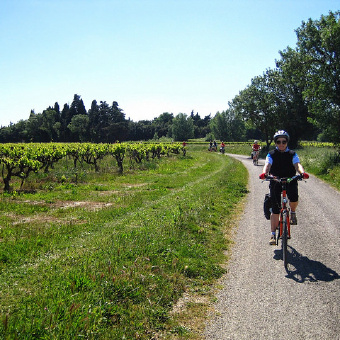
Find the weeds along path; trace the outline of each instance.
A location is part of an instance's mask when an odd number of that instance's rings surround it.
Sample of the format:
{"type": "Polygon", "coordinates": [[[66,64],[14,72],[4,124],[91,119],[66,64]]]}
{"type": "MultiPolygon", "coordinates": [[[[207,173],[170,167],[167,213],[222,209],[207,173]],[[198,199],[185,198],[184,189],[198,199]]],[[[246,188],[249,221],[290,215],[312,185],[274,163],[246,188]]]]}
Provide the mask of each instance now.
{"type": "Polygon", "coordinates": [[[301,339],[323,339],[328,340],[339,339],[340,329],[340,254],[339,250],[340,238],[338,211],[340,193],[312,176],[305,182],[299,182],[299,206],[297,211],[298,225],[292,227],[292,236],[288,244],[290,253],[288,271],[285,270],[281,258],[281,247],[269,246],[270,230],[269,223],[263,216],[263,199],[268,190],[268,183],[259,181],[258,177],[265,162],[261,159],[258,166],[253,166],[251,159],[246,156],[231,156],[240,160],[249,170],[249,193],[245,210],[234,238],[235,244],[233,248],[228,272],[221,283],[223,287],[217,296],[218,301],[215,306],[218,313],[207,326],[205,336],[207,340],[236,339],[276,339],[280,340],[301,339]]]}
{"type": "MultiPolygon", "coordinates": [[[[171,305],[181,296],[185,286],[197,280],[208,280],[218,277],[223,270],[219,266],[226,245],[223,235],[223,226],[234,206],[246,192],[246,172],[237,162],[217,154],[198,152],[176,161],[161,162],[158,169],[117,178],[122,184],[112,183],[112,189],[105,199],[111,204],[100,210],[95,211],[72,205],[72,210],[55,211],[55,207],[48,211],[44,210],[44,223],[39,224],[39,212],[29,224],[31,231],[20,235],[25,239],[26,249],[19,246],[20,237],[8,238],[8,249],[4,241],[0,243],[2,255],[12,246],[19,254],[15,263],[8,255],[5,266],[2,262],[0,280],[0,317],[10,321],[5,327],[32,334],[39,329],[45,337],[61,338],[68,329],[69,334],[87,336],[91,334],[110,334],[109,338],[134,338],[136,333],[145,334],[142,338],[149,339],[152,332],[166,322],[171,305]],[[70,224],[45,224],[47,216],[69,213],[72,218],[70,224]],[[37,320],[33,325],[31,319],[37,320]]],[[[96,197],[103,199],[99,193],[88,191],[88,197],[93,202],[96,197]]],[[[12,231],[16,233],[22,225],[18,223],[12,231]]],[[[110,190],[110,183],[105,184],[110,190]]]]}

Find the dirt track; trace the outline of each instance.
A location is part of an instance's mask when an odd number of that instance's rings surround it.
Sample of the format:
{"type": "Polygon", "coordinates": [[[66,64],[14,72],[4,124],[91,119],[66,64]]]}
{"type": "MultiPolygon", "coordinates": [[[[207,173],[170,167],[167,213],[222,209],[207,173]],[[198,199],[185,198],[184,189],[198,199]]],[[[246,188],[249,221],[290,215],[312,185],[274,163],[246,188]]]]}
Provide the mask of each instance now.
{"type": "Polygon", "coordinates": [[[232,250],[227,273],[222,281],[223,289],[217,294],[216,313],[206,327],[205,335],[206,339],[231,339],[240,340],[275,339],[279,340],[300,339],[314,339],[331,340],[340,339],[340,224],[339,220],[340,200],[340,193],[312,176],[307,182],[299,182],[300,203],[297,211],[298,225],[292,227],[292,238],[289,242],[290,257],[288,271],[283,268],[280,247],[269,246],[270,230],[269,222],[264,217],[262,208],[264,195],[268,190],[268,182],[263,182],[258,179],[265,161],[261,160],[256,168],[249,157],[233,155],[242,162],[249,169],[249,193],[244,213],[234,237],[235,244],[232,250]]]}

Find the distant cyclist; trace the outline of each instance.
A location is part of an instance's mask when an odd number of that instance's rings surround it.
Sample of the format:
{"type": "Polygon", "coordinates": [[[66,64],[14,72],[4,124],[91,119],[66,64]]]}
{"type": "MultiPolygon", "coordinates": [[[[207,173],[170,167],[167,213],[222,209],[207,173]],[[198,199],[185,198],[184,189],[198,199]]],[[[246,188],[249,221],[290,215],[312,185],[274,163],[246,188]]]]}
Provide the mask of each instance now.
{"type": "Polygon", "coordinates": [[[254,140],[254,144],[252,146],[253,159],[254,163],[258,158],[259,156],[259,152],[261,148],[261,146],[259,145],[257,140],[254,140]]]}
{"type": "Polygon", "coordinates": [[[217,143],[214,139],[213,146],[213,151],[217,151],[217,143]]]}
{"type": "MultiPolygon", "coordinates": [[[[282,178],[283,177],[292,177],[297,173],[304,174],[304,169],[300,162],[299,158],[295,151],[288,149],[288,143],[290,138],[288,133],[283,130],[279,130],[274,135],[274,140],[276,148],[268,153],[263,170],[263,172],[260,176],[260,178],[265,178],[268,174],[282,178]]],[[[271,181],[269,186],[272,203],[271,226],[271,238],[269,243],[272,245],[276,245],[275,238],[275,231],[278,225],[281,201],[281,184],[274,181],[271,181]]],[[[298,184],[296,180],[287,184],[287,193],[290,203],[289,203],[291,211],[291,225],[297,225],[296,209],[298,204],[298,184]]],[[[310,177],[306,173],[305,178],[310,177]]]]}
{"type": "Polygon", "coordinates": [[[222,141],[220,145],[220,151],[223,155],[225,152],[225,143],[222,141]]]}

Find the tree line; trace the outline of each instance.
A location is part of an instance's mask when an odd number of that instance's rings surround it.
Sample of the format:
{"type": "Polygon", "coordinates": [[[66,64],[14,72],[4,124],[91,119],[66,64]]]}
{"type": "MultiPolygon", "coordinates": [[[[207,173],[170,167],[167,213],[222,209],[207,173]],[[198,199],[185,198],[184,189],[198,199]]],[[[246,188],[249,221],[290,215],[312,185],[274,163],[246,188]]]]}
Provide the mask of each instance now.
{"type": "Polygon", "coordinates": [[[126,118],[124,112],[115,100],[110,106],[105,100],[99,103],[95,100],[92,101],[91,108],[87,111],[80,95],[75,94],[71,105],[64,104],[62,111],[57,102],[52,106],[49,107],[41,113],[36,113],[32,110],[27,120],[21,120],[15,124],[11,124],[7,127],[0,127],[0,143],[29,142],[78,142],[109,143],[120,142],[129,140],[133,141],[142,140],[158,139],[162,137],[168,137],[177,140],[186,140],[189,138],[198,138],[205,137],[210,131],[210,114],[202,119],[198,113],[191,112],[190,116],[181,113],[176,116],[172,113],[164,112],[158,117],[152,120],[143,120],[136,122],[126,118]]]}
{"type": "Polygon", "coordinates": [[[296,29],[297,43],[295,48],[288,47],[279,53],[280,59],[276,60],[276,68],[268,69],[262,74],[251,79],[251,83],[230,101],[226,110],[203,118],[193,111],[188,115],[184,113],[175,114],[166,112],[151,121],[143,120],[136,122],[125,118],[124,112],[115,101],[110,106],[107,102],[93,100],[91,107],[87,112],[80,96],[75,94],[71,107],[66,103],[61,111],[58,103],[37,114],[32,111],[28,120],[22,120],[7,127],[0,128],[0,142],[95,142],[111,143],[116,141],[157,139],[166,136],[178,141],[193,138],[217,139],[227,141],[242,141],[252,138],[264,140],[269,148],[274,132],[280,128],[290,132],[292,146],[296,146],[297,142],[302,139],[327,141],[340,144],[340,11],[323,16],[318,20],[309,19],[296,29]]]}

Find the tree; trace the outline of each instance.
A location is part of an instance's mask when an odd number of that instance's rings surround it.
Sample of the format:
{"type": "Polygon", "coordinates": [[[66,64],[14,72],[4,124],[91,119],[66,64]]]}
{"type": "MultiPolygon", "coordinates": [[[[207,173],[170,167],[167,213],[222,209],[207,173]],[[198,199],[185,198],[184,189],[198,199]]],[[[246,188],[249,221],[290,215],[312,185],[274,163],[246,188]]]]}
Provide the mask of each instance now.
{"type": "Polygon", "coordinates": [[[92,100],[91,107],[88,113],[89,119],[89,133],[90,141],[92,142],[96,142],[100,140],[100,133],[97,129],[100,125],[99,107],[96,100],[92,100]]]}
{"type": "Polygon", "coordinates": [[[210,120],[210,115],[205,117],[204,119],[201,118],[198,112],[195,115],[193,109],[190,116],[192,118],[194,126],[194,137],[197,138],[201,138],[206,137],[206,135],[210,133],[210,124],[209,126],[210,120]]]}
{"type": "Polygon", "coordinates": [[[244,123],[235,113],[235,112],[230,109],[222,112],[217,112],[215,116],[211,121],[210,126],[211,126],[211,130],[216,139],[224,141],[240,141],[244,139],[244,132],[245,128],[244,123]]]}
{"type": "Polygon", "coordinates": [[[69,112],[70,108],[68,104],[66,102],[63,107],[63,109],[60,115],[60,121],[61,125],[60,130],[60,139],[63,143],[64,142],[68,141],[69,131],[67,127],[71,120],[69,120],[69,112]]]}
{"type": "Polygon", "coordinates": [[[77,141],[76,138],[69,129],[68,127],[71,122],[73,117],[80,114],[81,115],[86,115],[87,113],[83,101],[79,95],[75,94],[71,105],[70,107],[68,104],[64,104],[64,107],[60,115],[61,131],[60,135],[61,137],[61,141],[68,142],[77,141]]]}
{"type": "Polygon", "coordinates": [[[154,133],[157,133],[158,137],[168,136],[172,134],[171,128],[174,117],[173,113],[163,112],[160,116],[156,118],[152,121],[152,125],[154,128],[154,133]]]}
{"type": "Polygon", "coordinates": [[[129,121],[129,134],[128,139],[130,140],[139,141],[144,140],[148,140],[153,138],[155,134],[155,127],[154,127],[152,122],[147,120],[141,120],[137,122],[129,121]]]}
{"type": "Polygon", "coordinates": [[[271,82],[269,78],[272,72],[268,71],[262,75],[264,76],[259,76],[252,79],[251,84],[244,90],[240,91],[239,95],[236,96],[229,105],[232,110],[246,121],[250,121],[252,126],[261,131],[266,139],[266,143],[268,148],[272,141],[272,137],[280,121],[278,115],[277,104],[275,100],[275,96],[270,84],[271,82]]]}
{"type": "Polygon", "coordinates": [[[60,108],[58,102],[55,102],[54,108],[53,108],[57,115],[58,121],[60,120],[60,108]]]}
{"type": "Polygon", "coordinates": [[[85,142],[87,140],[88,134],[89,119],[88,115],[84,114],[80,114],[73,116],[71,122],[68,126],[68,129],[76,136],[77,140],[81,142],[85,142]]]}
{"type": "Polygon", "coordinates": [[[312,122],[322,129],[332,142],[340,144],[340,46],[340,10],[334,13],[330,11],[328,16],[322,15],[320,19],[314,21],[310,19],[306,22],[302,23],[301,27],[296,30],[298,40],[297,45],[297,50],[306,66],[308,70],[305,75],[307,80],[307,85],[303,95],[307,100],[312,122]]]}
{"type": "Polygon", "coordinates": [[[121,109],[116,101],[114,101],[111,106],[110,108],[108,120],[109,120],[109,124],[106,130],[107,130],[107,141],[110,142],[121,141],[125,141],[128,137],[129,132],[128,127],[129,126],[128,122],[125,118],[125,115],[122,109],[121,109]]]}
{"type": "Polygon", "coordinates": [[[286,50],[279,52],[282,59],[276,62],[277,68],[275,77],[272,85],[275,90],[275,94],[279,108],[279,116],[285,116],[282,128],[289,132],[291,138],[290,143],[291,147],[296,147],[299,139],[303,138],[308,139],[313,135],[314,129],[312,125],[308,121],[309,113],[307,103],[303,94],[307,84],[305,75],[307,71],[305,65],[302,61],[298,52],[288,47],[286,50]]]}
{"type": "Polygon", "coordinates": [[[45,135],[45,140],[43,141],[47,142],[56,141],[58,137],[58,131],[55,130],[57,121],[57,113],[52,109],[46,109],[48,110],[44,110],[42,114],[41,125],[39,128],[41,130],[43,135],[45,135]]]}
{"type": "Polygon", "coordinates": [[[94,100],[89,111],[89,117],[90,131],[91,141],[96,142],[102,142],[111,143],[117,141],[117,140],[122,141],[126,140],[129,134],[129,122],[125,119],[125,115],[122,109],[119,108],[118,103],[114,101],[111,106],[105,101],[101,101],[99,106],[95,100],[94,100]]]}
{"type": "Polygon", "coordinates": [[[194,127],[192,119],[185,114],[181,113],[180,113],[173,119],[172,132],[172,133],[174,140],[179,141],[185,141],[189,139],[194,137],[194,127]]]}
{"type": "Polygon", "coordinates": [[[215,116],[211,121],[210,126],[211,126],[211,130],[215,138],[224,141],[231,141],[231,133],[230,126],[228,126],[228,121],[227,116],[225,111],[221,112],[223,113],[217,112],[215,116]]]}

